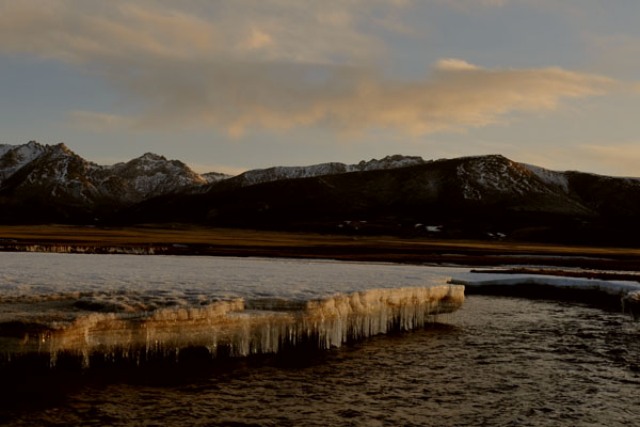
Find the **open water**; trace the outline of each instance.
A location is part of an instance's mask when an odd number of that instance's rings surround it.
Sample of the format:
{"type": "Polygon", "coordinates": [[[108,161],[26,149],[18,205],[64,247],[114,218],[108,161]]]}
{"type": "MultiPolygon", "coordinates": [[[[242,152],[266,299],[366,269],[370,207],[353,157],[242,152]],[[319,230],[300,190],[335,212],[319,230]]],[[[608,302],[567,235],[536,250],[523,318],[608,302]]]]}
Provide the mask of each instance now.
{"type": "Polygon", "coordinates": [[[0,424],[20,426],[103,426],[514,426],[640,426],[640,324],[625,315],[582,305],[501,297],[469,296],[460,312],[440,317],[440,322],[420,331],[372,338],[356,344],[320,353],[298,353],[279,358],[272,356],[213,363],[196,363],[153,368],[42,374],[3,384],[0,424]]]}

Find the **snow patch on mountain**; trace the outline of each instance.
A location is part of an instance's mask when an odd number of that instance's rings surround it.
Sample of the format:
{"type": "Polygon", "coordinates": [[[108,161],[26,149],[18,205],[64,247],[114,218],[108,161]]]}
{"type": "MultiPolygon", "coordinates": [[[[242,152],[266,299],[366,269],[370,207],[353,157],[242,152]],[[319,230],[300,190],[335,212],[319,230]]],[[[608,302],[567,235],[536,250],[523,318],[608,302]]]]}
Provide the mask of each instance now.
{"type": "Polygon", "coordinates": [[[206,182],[207,184],[211,184],[219,182],[233,177],[233,175],[226,174],[217,172],[209,172],[200,175],[206,182]]]}
{"type": "Polygon", "coordinates": [[[23,167],[39,157],[47,150],[43,145],[31,140],[29,143],[20,146],[6,145],[0,145],[0,184],[4,180],[12,175],[23,167]]]}
{"type": "Polygon", "coordinates": [[[500,155],[483,156],[462,158],[456,172],[463,185],[463,197],[468,200],[480,200],[485,193],[504,194],[513,194],[522,195],[534,193],[549,193],[545,182],[535,178],[534,173],[527,168],[500,155]]]}
{"type": "Polygon", "coordinates": [[[236,177],[236,181],[242,186],[248,186],[268,182],[289,179],[314,177],[316,176],[337,174],[349,172],[348,166],[341,163],[324,163],[315,165],[303,167],[291,166],[293,167],[280,166],[263,169],[250,170],[236,177]]]}
{"type": "Polygon", "coordinates": [[[521,165],[531,172],[546,184],[558,187],[562,189],[565,193],[569,193],[569,182],[567,177],[565,173],[548,170],[540,167],[528,164],[523,164],[521,165]]]}
{"type": "Polygon", "coordinates": [[[328,175],[342,174],[346,173],[399,168],[412,166],[427,163],[422,157],[413,157],[398,155],[392,155],[379,160],[373,159],[369,161],[362,161],[356,164],[347,164],[336,162],[332,162],[306,166],[281,166],[262,169],[251,170],[244,173],[233,178],[235,182],[241,186],[246,186],[275,181],[287,179],[307,178],[328,175]]]}
{"type": "Polygon", "coordinates": [[[391,156],[387,156],[379,160],[377,159],[373,159],[369,161],[362,161],[355,165],[349,166],[355,170],[362,171],[379,170],[394,169],[413,166],[427,163],[430,161],[425,161],[422,157],[414,156],[392,155],[391,156]]]}
{"type": "Polygon", "coordinates": [[[120,185],[128,190],[132,199],[139,199],[174,192],[187,187],[207,184],[207,180],[193,171],[183,162],[176,160],[168,160],[163,156],[152,153],[145,153],[144,155],[125,163],[119,163],[104,170],[105,180],[115,181],[120,180],[120,185]]]}

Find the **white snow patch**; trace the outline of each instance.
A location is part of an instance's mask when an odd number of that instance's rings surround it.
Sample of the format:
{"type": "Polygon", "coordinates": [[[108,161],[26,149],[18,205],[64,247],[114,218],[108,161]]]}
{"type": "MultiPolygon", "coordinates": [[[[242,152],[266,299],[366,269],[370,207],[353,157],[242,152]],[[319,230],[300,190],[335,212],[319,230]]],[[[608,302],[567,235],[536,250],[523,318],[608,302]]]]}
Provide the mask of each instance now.
{"type": "Polygon", "coordinates": [[[565,192],[568,193],[569,191],[569,184],[568,179],[564,173],[560,172],[553,171],[536,166],[527,164],[521,164],[530,171],[545,183],[551,185],[559,187],[565,192]]]}
{"type": "Polygon", "coordinates": [[[374,159],[367,161],[362,161],[356,164],[347,164],[336,162],[332,162],[306,166],[280,166],[263,169],[250,170],[236,177],[241,181],[241,185],[245,186],[286,179],[307,178],[328,175],[365,171],[394,169],[428,163],[423,158],[417,157],[397,155],[393,155],[380,159],[374,159]]]}
{"type": "Polygon", "coordinates": [[[33,141],[26,144],[18,146],[8,145],[4,145],[0,146],[0,160],[2,160],[0,168],[0,181],[8,178],[23,167],[41,156],[47,149],[43,146],[33,141]]]}

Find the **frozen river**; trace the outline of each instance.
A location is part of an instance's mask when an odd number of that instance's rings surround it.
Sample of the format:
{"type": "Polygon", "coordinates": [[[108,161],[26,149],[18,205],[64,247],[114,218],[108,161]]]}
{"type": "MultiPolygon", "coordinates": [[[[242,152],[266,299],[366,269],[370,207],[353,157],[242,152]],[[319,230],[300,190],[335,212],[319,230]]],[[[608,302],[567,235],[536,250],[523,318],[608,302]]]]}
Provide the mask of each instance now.
{"type": "MultiPolygon", "coordinates": [[[[579,304],[471,295],[457,312],[436,316],[437,322],[410,332],[380,335],[350,345],[321,352],[301,352],[282,357],[270,355],[213,362],[194,357],[191,362],[156,366],[105,367],[83,371],[35,370],[31,376],[7,376],[0,401],[0,425],[95,425],[136,426],[179,425],[226,426],[346,426],[411,426],[501,425],[560,426],[591,425],[623,426],[636,425],[640,416],[640,324],[627,315],[579,304]]],[[[147,310],[208,304],[218,301],[278,299],[294,303],[377,289],[413,289],[419,286],[441,286],[453,275],[465,276],[466,269],[334,262],[224,258],[63,255],[43,254],[0,254],[3,316],[24,315],[40,321],[60,310],[68,315],[69,306],[56,304],[71,297],[92,303],[95,308],[133,316],[141,306],[147,310]],[[53,310],[48,313],[27,313],[40,304],[53,310]]]]}

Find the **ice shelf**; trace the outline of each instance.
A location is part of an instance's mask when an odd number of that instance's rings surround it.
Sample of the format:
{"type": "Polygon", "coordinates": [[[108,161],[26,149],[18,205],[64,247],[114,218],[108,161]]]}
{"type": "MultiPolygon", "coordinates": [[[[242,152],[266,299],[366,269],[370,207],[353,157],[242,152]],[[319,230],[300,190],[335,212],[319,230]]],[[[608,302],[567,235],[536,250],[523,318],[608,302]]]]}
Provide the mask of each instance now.
{"type": "Polygon", "coordinates": [[[339,346],[349,341],[397,330],[419,328],[439,314],[454,311],[464,302],[464,287],[447,284],[453,272],[465,271],[459,268],[374,263],[340,262],[328,260],[305,260],[227,257],[59,254],[51,253],[3,253],[0,257],[0,365],[31,357],[59,366],[70,357],[86,365],[100,362],[175,359],[197,347],[196,353],[216,357],[274,353],[297,348],[322,349],[339,346]]]}
{"type": "Polygon", "coordinates": [[[634,281],[612,280],[605,280],[576,277],[567,277],[539,274],[513,274],[491,273],[484,272],[480,273],[470,272],[466,273],[457,273],[449,282],[453,284],[458,284],[466,286],[469,292],[485,292],[514,295],[551,296],[556,295],[565,298],[573,297],[577,300],[584,300],[604,305],[621,304],[623,311],[628,312],[636,318],[640,318],[640,283],[634,281]]]}
{"type": "Polygon", "coordinates": [[[421,327],[434,320],[436,315],[456,311],[464,302],[464,285],[435,285],[427,287],[372,289],[306,301],[271,298],[245,300],[240,298],[214,302],[201,306],[185,306],[160,309],[150,312],[76,312],[71,304],[66,312],[62,306],[66,303],[55,299],[39,302],[42,315],[36,314],[37,306],[32,306],[27,318],[17,316],[15,321],[0,323],[0,351],[3,363],[29,355],[43,355],[49,358],[49,363],[54,367],[60,355],[77,357],[85,367],[98,357],[101,361],[134,360],[139,362],[166,357],[176,357],[184,348],[204,348],[213,358],[222,353],[226,356],[243,356],[266,353],[278,353],[283,347],[292,348],[302,345],[317,349],[337,347],[349,342],[392,331],[405,331],[421,327]],[[55,305],[55,317],[46,314],[48,306],[55,305]]]}

